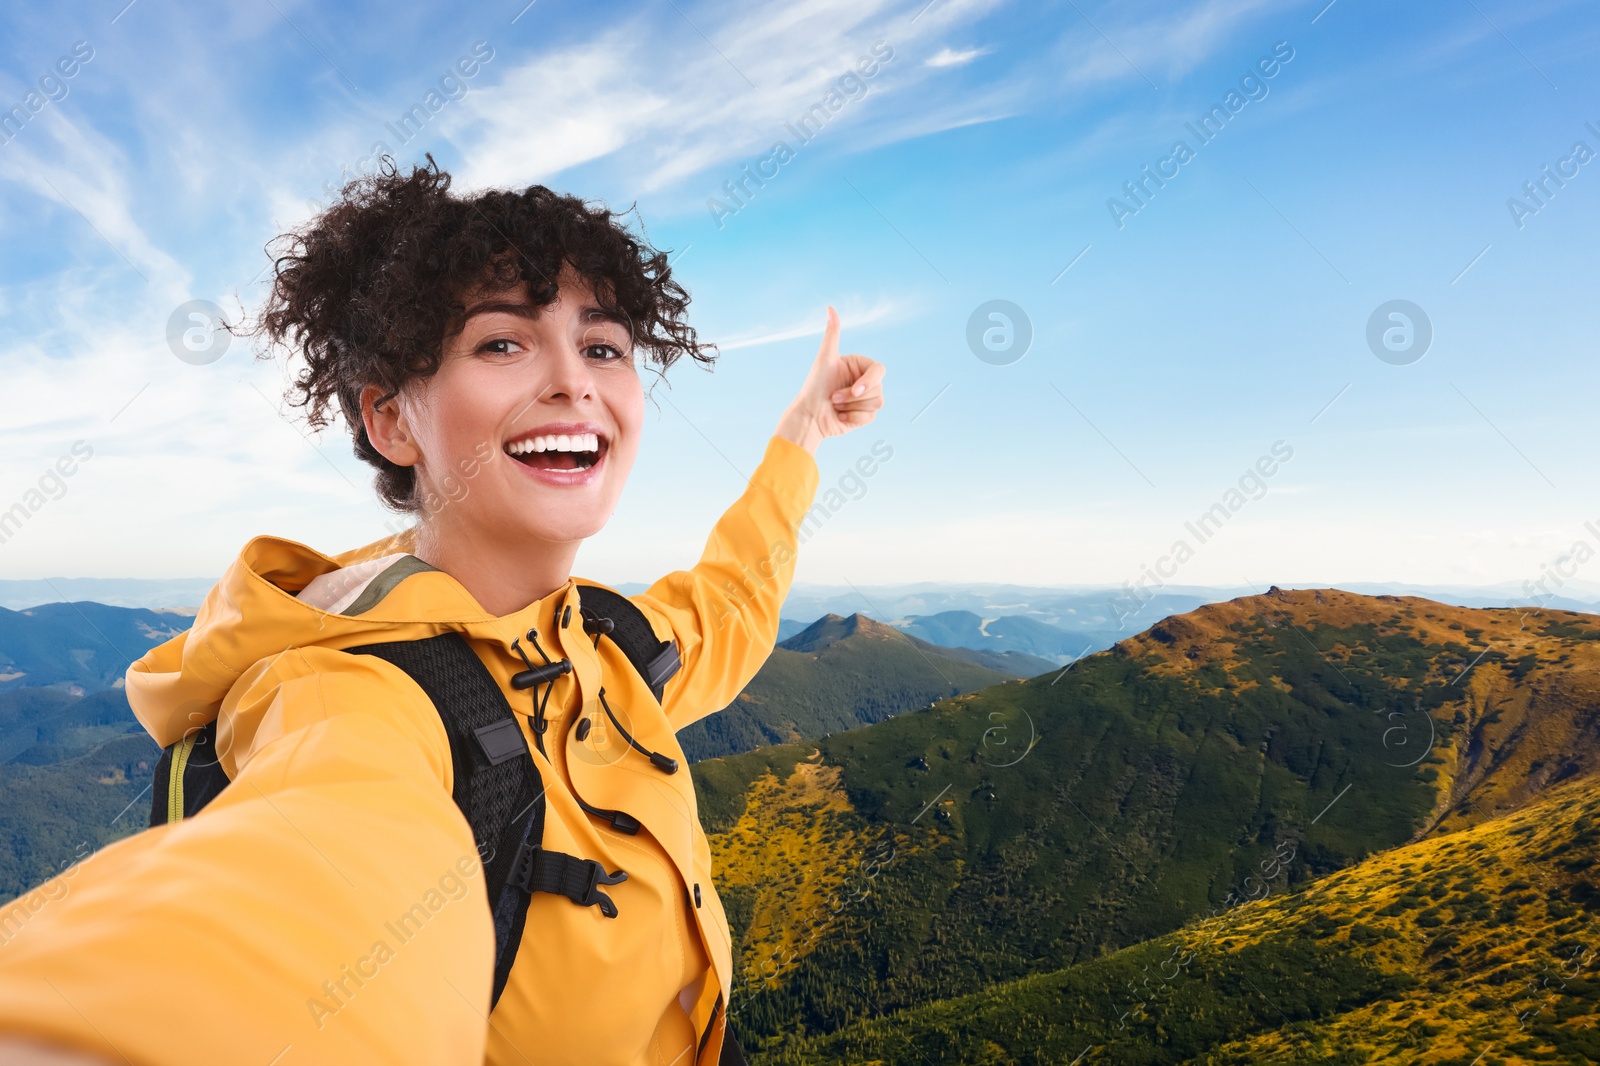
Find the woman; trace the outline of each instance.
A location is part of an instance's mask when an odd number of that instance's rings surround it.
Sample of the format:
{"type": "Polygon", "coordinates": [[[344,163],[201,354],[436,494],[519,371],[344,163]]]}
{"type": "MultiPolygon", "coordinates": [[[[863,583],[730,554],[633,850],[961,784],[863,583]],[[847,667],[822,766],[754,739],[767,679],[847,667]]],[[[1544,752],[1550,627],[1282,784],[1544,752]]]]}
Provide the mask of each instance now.
{"type": "Polygon", "coordinates": [[[820,353],[738,501],[719,519],[695,568],[667,575],[631,601],[682,660],[659,699],[612,641],[584,626],[572,560],[612,514],[639,449],[643,417],[640,349],[664,369],[681,355],[711,363],[682,317],[689,301],[660,254],[634,238],[605,211],[539,187],[456,198],[430,157],[428,166],[363,179],[289,244],[256,330],[305,359],[294,390],[317,427],[337,403],[386,503],[418,519],[407,532],[331,558],[278,537],[254,538],[205,600],[190,631],[152,650],[127,671],[128,698],[141,721],[164,747],[217,720],[217,758],[232,783],[198,813],[112,844],[24,897],[0,954],[0,1062],[217,1062],[718,1063],[733,961],[690,778],[674,732],[731,702],[770,653],[794,567],[797,528],[817,489],[816,443],[871,421],[882,404],[880,363],[837,352],[838,318],[831,307],[820,353]],[[378,656],[344,650],[429,637],[460,632],[511,704],[544,788],[543,846],[598,865],[607,901],[534,891],[510,975],[494,999],[495,934],[474,832],[451,796],[455,767],[439,712],[408,674],[378,656]],[[571,666],[528,691],[512,677],[565,659],[571,666]]]}

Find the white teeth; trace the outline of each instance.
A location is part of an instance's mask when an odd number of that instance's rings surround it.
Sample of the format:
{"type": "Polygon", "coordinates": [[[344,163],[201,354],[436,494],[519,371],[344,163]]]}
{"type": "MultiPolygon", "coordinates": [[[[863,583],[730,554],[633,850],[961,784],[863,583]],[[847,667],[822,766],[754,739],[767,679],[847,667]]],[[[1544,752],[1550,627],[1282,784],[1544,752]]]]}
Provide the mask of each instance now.
{"type": "Polygon", "coordinates": [[[548,451],[597,452],[599,448],[599,439],[597,433],[579,434],[543,435],[523,439],[507,445],[506,450],[509,454],[516,455],[548,451]]]}

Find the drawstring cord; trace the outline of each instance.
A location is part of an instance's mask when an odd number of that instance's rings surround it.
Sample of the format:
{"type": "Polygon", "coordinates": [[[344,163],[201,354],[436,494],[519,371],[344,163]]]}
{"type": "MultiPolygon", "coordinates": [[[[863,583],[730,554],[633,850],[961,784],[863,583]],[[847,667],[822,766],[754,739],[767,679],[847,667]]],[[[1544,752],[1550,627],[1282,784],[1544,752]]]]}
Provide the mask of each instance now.
{"type": "Polygon", "coordinates": [[[544,743],[544,735],[548,728],[545,711],[556,678],[572,671],[572,662],[565,657],[553,662],[538,642],[536,629],[530,628],[525,635],[545,661],[545,666],[535,667],[520,644],[520,638],[512,640],[511,648],[521,657],[528,669],[513,676],[510,683],[516,689],[533,688],[534,713],[532,717],[532,727],[540,753],[548,758],[544,743]],[[541,682],[547,684],[541,701],[537,687],[541,682]]]}
{"type": "MultiPolygon", "coordinates": [[[[607,716],[630,747],[647,757],[656,768],[667,774],[674,774],[680,768],[677,760],[647,748],[634,739],[622,725],[606,700],[604,686],[599,689],[599,698],[607,716]]],[[[611,636],[615,627],[614,620],[584,613],[583,629],[594,636],[593,645],[597,651],[601,635],[611,636]]]]}
{"type": "MultiPolygon", "coordinates": [[[[527,669],[512,676],[511,685],[518,689],[533,688],[534,713],[531,717],[531,725],[540,754],[549,759],[543,738],[549,727],[545,712],[556,679],[572,671],[574,666],[569,659],[551,660],[539,643],[536,629],[530,627],[525,636],[544,660],[544,665],[535,666],[521,645],[520,638],[512,640],[511,647],[523,661],[527,669]],[[542,698],[536,689],[540,683],[546,685],[542,698]]],[[[624,728],[610,707],[602,687],[598,693],[605,712],[620,734],[633,749],[646,756],[657,769],[668,774],[674,774],[679,768],[677,760],[644,747],[624,728]]],[[[619,832],[636,835],[641,826],[636,819],[622,811],[599,808],[588,803],[574,791],[573,797],[584,811],[606,822],[619,832]]],[[[597,652],[600,634],[610,634],[614,626],[612,619],[592,618],[585,613],[584,630],[594,635],[594,647],[597,652]]]]}
{"type": "Polygon", "coordinates": [[[631,736],[618,720],[605,698],[605,691],[603,687],[599,690],[600,701],[608,717],[627,743],[635,750],[646,756],[654,766],[668,774],[674,774],[679,768],[677,760],[646,748],[631,736]]]}
{"type": "MultiPolygon", "coordinates": [[[[553,662],[538,643],[536,629],[531,629],[525,634],[545,661],[545,666],[535,667],[521,647],[519,641],[514,639],[511,645],[529,669],[513,676],[511,684],[519,689],[534,687],[534,713],[531,717],[536,743],[541,755],[548,759],[549,755],[544,746],[544,735],[548,728],[544,713],[555,679],[571,671],[573,665],[567,658],[553,662]],[[541,683],[547,684],[542,701],[538,695],[536,686],[541,683]]],[[[639,831],[641,823],[622,811],[598,808],[587,803],[573,790],[573,797],[584,811],[608,823],[617,831],[632,835],[639,831]]]]}

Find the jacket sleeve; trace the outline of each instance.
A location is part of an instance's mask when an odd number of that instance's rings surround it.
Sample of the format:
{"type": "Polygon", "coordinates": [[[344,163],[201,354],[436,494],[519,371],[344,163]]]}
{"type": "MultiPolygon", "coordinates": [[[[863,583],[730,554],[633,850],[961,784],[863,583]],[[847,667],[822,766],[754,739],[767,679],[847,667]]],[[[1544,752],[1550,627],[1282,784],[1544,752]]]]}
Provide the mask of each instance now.
{"type": "Polygon", "coordinates": [[[781,606],[788,592],[795,569],[800,525],[814,498],[821,475],[812,455],[799,445],[774,434],[741,496],[715,524],[699,562],[691,569],[669,573],[632,600],[650,616],[659,636],[676,640],[683,667],[664,689],[663,709],[674,731],[727,706],[756,674],[775,646],[781,606]]]}
{"type": "Polygon", "coordinates": [[[112,1063],[271,1063],[275,1066],[332,1062],[481,1063],[485,1047],[494,953],[493,931],[471,829],[453,802],[448,740],[429,700],[401,670],[374,658],[309,647],[265,659],[240,678],[221,711],[234,745],[222,761],[242,766],[232,784],[194,817],[138,833],[104,847],[0,910],[0,1032],[98,1054],[112,1063]]]}

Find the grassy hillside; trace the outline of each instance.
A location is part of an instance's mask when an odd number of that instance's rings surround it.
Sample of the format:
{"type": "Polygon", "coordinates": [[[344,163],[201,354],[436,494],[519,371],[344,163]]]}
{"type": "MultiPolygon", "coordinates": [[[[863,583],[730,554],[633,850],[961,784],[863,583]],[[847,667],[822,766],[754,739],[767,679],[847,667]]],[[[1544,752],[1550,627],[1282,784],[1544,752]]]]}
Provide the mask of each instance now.
{"type": "Polygon", "coordinates": [[[9,899],[60,871],[63,864],[116,839],[149,826],[151,770],[161,751],[143,732],[116,736],[87,752],[50,765],[0,765],[0,900],[9,899]]]}
{"type": "Polygon", "coordinates": [[[754,832],[764,809],[826,781],[833,838],[787,829],[786,857],[826,894],[829,880],[872,864],[871,884],[829,918],[829,935],[809,937],[757,921],[762,908],[781,914],[779,904],[752,898],[737,965],[750,979],[732,1013],[746,1043],[772,1049],[847,1026],[864,1017],[910,1008],[1091,961],[1170,932],[1259,882],[1274,859],[1274,891],[1295,888],[1385,849],[1487,818],[1595,765],[1594,701],[1586,697],[1600,674],[1600,629],[1586,616],[1456,609],[1420,600],[1275,590],[1175,617],[1063,673],[1008,683],[820,742],[808,783],[795,777],[804,750],[765,751],[704,763],[695,772],[728,884],[754,886],[773,860],[754,832]],[[750,819],[741,842],[726,827],[750,819]]]}
{"type": "Polygon", "coordinates": [[[1526,1062],[1591,1063],[1600,1060],[1600,903],[1592,872],[1600,858],[1600,787],[1590,779],[1557,788],[1539,801],[1500,819],[1384,853],[1286,896],[1266,890],[1261,899],[1229,905],[1167,936],[1078,966],[993,987],[981,993],[858,1023],[830,1037],[797,1042],[760,1060],[767,1063],[1204,1063],[1227,1066],[1269,1062],[1383,1063],[1502,1066],[1526,1062]]]}
{"type": "Polygon", "coordinates": [[[1241,598],[1164,621],[1123,644],[1122,653],[1155,662],[1154,672],[1202,684],[1218,670],[1240,688],[1273,681],[1258,668],[1260,636],[1265,629],[1289,627],[1323,664],[1328,694],[1338,699],[1381,712],[1380,744],[1387,762],[1430,767],[1422,775],[1439,783],[1438,803],[1425,828],[1439,832],[1460,828],[1518,807],[1554,783],[1600,771],[1600,617],[1572,612],[1457,608],[1413,597],[1366,597],[1334,590],[1273,591],[1267,596],[1241,598]],[[1374,691],[1372,681],[1400,693],[1374,691]],[[1348,677],[1344,665],[1357,667],[1348,677]]]}
{"type": "Polygon", "coordinates": [[[776,647],[762,668],[729,707],[679,732],[679,739],[690,761],[748,751],[762,746],[815,738],[925,707],[938,698],[974,691],[1003,680],[1051,669],[1052,663],[1031,657],[933,646],[858,614],[845,617],[830,613],[776,647]]]}

